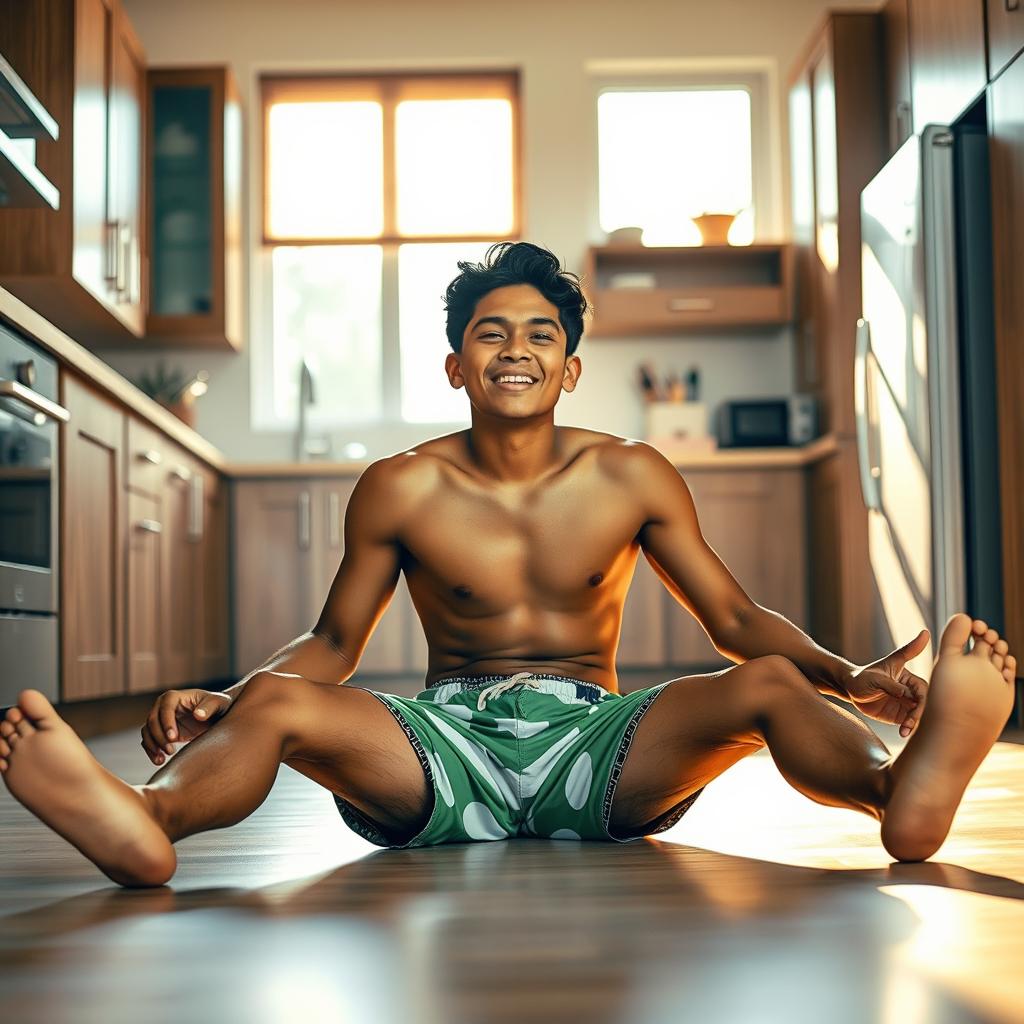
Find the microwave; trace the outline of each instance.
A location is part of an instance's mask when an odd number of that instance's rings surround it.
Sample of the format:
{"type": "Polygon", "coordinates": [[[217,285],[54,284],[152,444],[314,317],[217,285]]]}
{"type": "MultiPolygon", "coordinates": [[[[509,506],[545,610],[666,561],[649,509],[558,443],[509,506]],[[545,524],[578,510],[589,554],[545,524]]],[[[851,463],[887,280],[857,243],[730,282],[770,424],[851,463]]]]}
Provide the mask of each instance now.
{"type": "Polygon", "coordinates": [[[816,397],[807,393],[785,396],[722,401],[718,411],[717,434],[719,447],[801,446],[818,436],[818,406],[816,397]]]}

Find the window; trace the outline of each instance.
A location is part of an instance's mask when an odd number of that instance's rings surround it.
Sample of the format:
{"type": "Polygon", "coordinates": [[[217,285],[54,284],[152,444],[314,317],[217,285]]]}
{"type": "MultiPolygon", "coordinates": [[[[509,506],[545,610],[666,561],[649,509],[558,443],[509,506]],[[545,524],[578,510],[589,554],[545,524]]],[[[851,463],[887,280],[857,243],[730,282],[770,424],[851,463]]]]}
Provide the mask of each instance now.
{"type": "Polygon", "coordinates": [[[755,235],[757,209],[754,132],[756,96],[748,85],[633,83],[597,87],[599,227],[607,233],[624,226],[641,226],[645,245],[700,245],[702,236],[691,219],[705,213],[736,213],[729,235],[731,244],[750,244],[755,235]]]}
{"type": "Polygon", "coordinates": [[[312,429],[396,419],[420,423],[469,423],[469,407],[464,391],[452,391],[442,368],[447,345],[443,289],[458,272],[457,260],[479,260],[492,242],[519,237],[518,80],[514,73],[262,78],[264,134],[264,266],[268,280],[265,338],[256,339],[253,422],[259,429],[295,427],[300,363],[305,358],[314,379],[314,402],[308,414],[312,429]]]}

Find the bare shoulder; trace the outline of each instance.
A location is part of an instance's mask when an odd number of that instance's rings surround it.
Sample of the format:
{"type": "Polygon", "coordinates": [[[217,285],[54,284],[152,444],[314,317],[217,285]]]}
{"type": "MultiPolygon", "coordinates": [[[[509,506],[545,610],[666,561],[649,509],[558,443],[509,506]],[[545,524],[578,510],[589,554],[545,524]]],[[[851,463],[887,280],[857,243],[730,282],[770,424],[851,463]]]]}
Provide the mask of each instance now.
{"type": "Polygon", "coordinates": [[[418,503],[436,487],[440,472],[438,459],[420,455],[414,451],[405,451],[376,460],[366,467],[359,476],[349,507],[376,520],[380,527],[391,533],[398,533],[407,517],[414,512],[418,503]]]}

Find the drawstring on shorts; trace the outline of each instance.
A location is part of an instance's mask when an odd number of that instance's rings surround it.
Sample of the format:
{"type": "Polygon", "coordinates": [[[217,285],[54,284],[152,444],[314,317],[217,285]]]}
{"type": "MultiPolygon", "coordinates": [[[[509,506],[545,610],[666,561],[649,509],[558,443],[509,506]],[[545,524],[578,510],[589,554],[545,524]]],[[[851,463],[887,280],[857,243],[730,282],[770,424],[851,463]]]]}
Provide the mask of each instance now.
{"type": "Polygon", "coordinates": [[[529,678],[534,674],[529,672],[520,672],[507,679],[496,683],[481,690],[478,699],[478,711],[485,711],[485,701],[491,697],[496,697],[517,685],[530,686],[534,688],[540,688],[542,684],[542,679],[529,678]]]}

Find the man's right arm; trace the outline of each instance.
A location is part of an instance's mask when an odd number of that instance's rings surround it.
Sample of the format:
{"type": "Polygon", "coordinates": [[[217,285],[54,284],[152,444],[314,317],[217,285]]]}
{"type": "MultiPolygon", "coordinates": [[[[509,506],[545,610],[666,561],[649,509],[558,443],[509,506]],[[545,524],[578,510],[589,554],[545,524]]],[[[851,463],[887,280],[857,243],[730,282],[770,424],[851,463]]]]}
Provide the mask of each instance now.
{"type": "Polygon", "coordinates": [[[402,479],[411,468],[408,457],[394,456],[377,461],[365,469],[357,481],[346,510],[344,528],[344,554],[323,609],[312,630],[295,639],[225,692],[234,698],[256,673],[272,672],[283,677],[296,676],[319,682],[341,684],[352,676],[373,631],[393,597],[400,573],[399,524],[409,506],[402,496],[402,479]]]}

